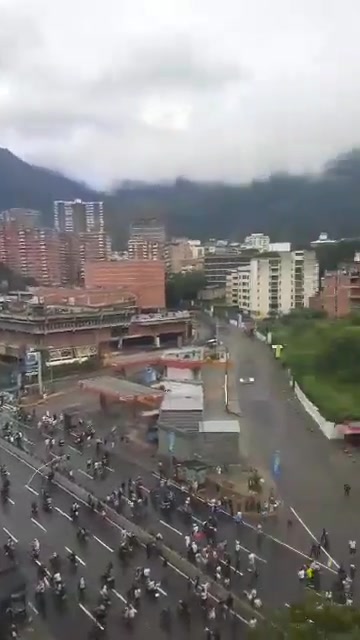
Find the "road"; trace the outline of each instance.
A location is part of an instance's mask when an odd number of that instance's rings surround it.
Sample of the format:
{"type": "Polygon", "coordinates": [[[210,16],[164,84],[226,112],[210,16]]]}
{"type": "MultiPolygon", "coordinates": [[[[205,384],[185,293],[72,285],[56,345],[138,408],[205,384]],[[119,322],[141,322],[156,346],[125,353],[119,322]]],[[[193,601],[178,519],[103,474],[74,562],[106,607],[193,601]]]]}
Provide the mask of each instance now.
{"type": "MultiPolygon", "coordinates": [[[[0,459],[10,472],[11,486],[11,503],[2,506],[0,540],[3,545],[10,535],[16,542],[16,552],[30,584],[29,597],[35,617],[38,609],[34,595],[36,580],[36,566],[30,558],[30,544],[35,537],[39,538],[41,549],[40,559],[46,563],[51,554],[56,550],[63,559],[63,577],[67,586],[68,595],[65,612],[61,613],[54,603],[51,594],[47,594],[46,623],[54,637],[63,640],[67,637],[85,638],[88,631],[94,627],[90,614],[96,605],[100,586],[100,577],[109,562],[114,562],[115,585],[107,628],[107,638],[119,638],[119,628],[123,628],[122,613],[129,589],[132,584],[135,569],[139,566],[149,566],[154,579],[161,582],[161,596],[157,603],[142,595],[141,607],[135,621],[134,635],[139,638],[153,629],[159,639],[169,637],[167,633],[159,627],[160,610],[168,605],[175,611],[178,600],[187,597],[187,577],[169,567],[164,568],[158,558],[147,559],[141,548],[125,567],[120,564],[116,556],[121,534],[118,526],[104,521],[100,516],[92,513],[85,504],[81,504],[79,521],[91,534],[87,544],[79,543],[76,536],[77,528],[68,516],[74,497],[56,486],[53,490],[53,511],[50,515],[41,511],[36,519],[31,517],[31,502],[36,499],[41,487],[41,477],[37,473],[28,485],[34,469],[28,464],[3,449],[0,441],[0,459]],[[85,578],[87,586],[86,600],[83,605],[79,602],[77,586],[80,575],[85,578]],[[77,553],[79,564],[76,574],[65,559],[69,549],[77,553]]],[[[198,604],[194,603],[190,630],[184,628],[183,623],[175,619],[171,634],[175,638],[202,638],[204,624],[198,604]]],[[[229,621],[224,622],[217,620],[215,624],[221,625],[221,637],[225,639],[233,637],[233,628],[229,621]]],[[[236,624],[237,638],[245,637],[246,627],[237,617],[236,624]]]]}
{"type": "MultiPolygon", "coordinates": [[[[270,517],[264,526],[264,536],[259,536],[253,523],[247,522],[239,528],[228,514],[222,513],[219,518],[218,529],[218,542],[227,541],[229,551],[233,559],[232,565],[235,566],[235,541],[239,540],[241,545],[240,558],[240,572],[232,572],[232,589],[239,594],[249,587],[249,576],[247,571],[249,551],[257,555],[257,568],[260,575],[257,584],[258,593],[267,607],[281,606],[296,600],[301,594],[297,577],[297,572],[301,565],[308,561],[308,556],[311,544],[311,537],[301,528],[288,529],[276,520],[270,517]],[[275,576],[280,576],[282,580],[275,580],[275,576]]],[[[89,491],[100,497],[104,498],[130,478],[141,476],[147,493],[158,487],[159,481],[155,471],[144,468],[141,458],[137,463],[129,459],[126,445],[120,443],[111,451],[110,466],[104,479],[94,479],[87,468],[87,460],[95,455],[94,444],[90,442],[81,453],[68,439],[65,451],[70,457],[69,465],[74,471],[75,480],[89,491]]],[[[142,527],[155,533],[160,532],[164,537],[166,543],[181,554],[186,555],[185,536],[191,532],[193,524],[200,524],[209,517],[209,507],[204,503],[198,500],[195,504],[193,523],[186,523],[181,513],[175,510],[170,519],[165,517],[149,503],[146,516],[141,522],[142,527]]],[[[36,430],[31,435],[36,444],[36,453],[44,459],[48,455],[42,438],[36,430]]],[[[327,558],[323,556],[323,579],[324,587],[330,583],[334,573],[326,567],[327,558]]],[[[185,496],[180,489],[173,485],[178,505],[184,504],[185,496]]],[[[55,453],[62,452],[59,448],[55,448],[55,453]]],[[[129,509],[126,514],[131,519],[129,509]]]]}
{"type": "Polygon", "coordinates": [[[357,538],[360,527],[360,514],[357,507],[360,497],[360,482],[359,463],[345,454],[342,447],[337,443],[327,441],[297,400],[289,386],[285,373],[273,357],[269,348],[255,339],[248,338],[237,328],[222,325],[220,335],[229,350],[237,383],[237,390],[242,417],[241,423],[250,457],[262,468],[271,469],[274,452],[280,451],[281,469],[276,481],[281,496],[284,500],[295,523],[310,539],[311,535],[318,537],[324,527],[329,532],[331,555],[339,562],[348,563],[348,540],[357,538]],[[255,377],[254,385],[240,385],[239,377],[255,377]],[[343,497],[343,485],[347,482],[351,485],[352,491],[348,500],[343,497]]]}

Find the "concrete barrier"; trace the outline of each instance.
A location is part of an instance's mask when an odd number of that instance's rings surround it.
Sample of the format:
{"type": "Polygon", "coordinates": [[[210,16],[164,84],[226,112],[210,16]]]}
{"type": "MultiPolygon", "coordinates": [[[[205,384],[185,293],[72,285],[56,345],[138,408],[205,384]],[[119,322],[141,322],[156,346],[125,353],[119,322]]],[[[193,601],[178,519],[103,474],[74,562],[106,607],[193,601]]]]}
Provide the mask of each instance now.
{"type": "MultiPolygon", "coordinates": [[[[229,593],[223,586],[217,583],[207,575],[203,574],[199,569],[171,548],[163,543],[160,546],[160,554],[183,575],[193,580],[197,577],[203,575],[203,579],[209,584],[209,594],[218,601],[226,599],[229,593]]],[[[143,529],[139,526],[103,503],[102,499],[97,497],[95,493],[92,493],[95,499],[99,499],[104,505],[107,519],[123,530],[134,533],[142,544],[152,543],[156,543],[155,535],[143,529]]],[[[61,473],[57,472],[55,474],[54,484],[71,494],[76,499],[87,504],[88,497],[90,492],[79,485],[66,478],[61,473]]],[[[1,440],[0,447],[11,455],[14,455],[30,465],[35,469],[39,469],[39,474],[44,476],[45,470],[43,474],[40,470],[43,466],[43,461],[32,455],[16,447],[5,440],[1,440]]],[[[255,612],[261,619],[263,616],[257,612],[246,602],[242,600],[232,592],[234,603],[234,610],[241,618],[244,613],[254,615],[255,612]]]]}
{"type": "Polygon", "coordinates": [[[328,440],[339,439],[343,439],[343,435],[340,430],[338,426],[334,423],[326,420],[321,414],[319,410],[307,397],[295,381],[294,388],[294,392],[299,401],[302,405],[305,410],[317,424],[322,432],[328,440]]]}

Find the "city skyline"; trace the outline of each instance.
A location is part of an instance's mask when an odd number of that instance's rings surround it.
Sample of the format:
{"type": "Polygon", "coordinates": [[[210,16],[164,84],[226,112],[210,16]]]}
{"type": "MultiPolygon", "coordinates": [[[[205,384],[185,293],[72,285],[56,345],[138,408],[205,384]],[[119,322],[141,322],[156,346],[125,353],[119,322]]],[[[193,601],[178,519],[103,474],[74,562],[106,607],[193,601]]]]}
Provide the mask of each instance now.
{"type": "Polygon", "coordinates": [[[228,0],[220,5],[213,0],[192,5],[188,2],[158,0],[150,6],[142,0],[123,6],[108,0],[87,16],[87,28],[83,29],[83,16],[88,6],[81,0],[74,7],[67,0],[50,4],[36,0],[29,7],[20,0],[13,0],[11,5],[1,0],[2,77],[0,85],[1,135],[3,144],[28,160],[85,180],[95,186],[108,188],[117,180],[126,178],[156,180],[186,175],[194,179],[221,180],[243,182],[278,171],[317,171],[327,159],[358,144],[360,137],[360,119],[358,111],[360,57],[357,53],[357,4],[351,0],[344,4],[305,0],[296,8],[283,0],[272,3],[256,0],[250,5],[238,0],[228,0]],[[54,34],[66,32],[66,48],[54,34]]]}

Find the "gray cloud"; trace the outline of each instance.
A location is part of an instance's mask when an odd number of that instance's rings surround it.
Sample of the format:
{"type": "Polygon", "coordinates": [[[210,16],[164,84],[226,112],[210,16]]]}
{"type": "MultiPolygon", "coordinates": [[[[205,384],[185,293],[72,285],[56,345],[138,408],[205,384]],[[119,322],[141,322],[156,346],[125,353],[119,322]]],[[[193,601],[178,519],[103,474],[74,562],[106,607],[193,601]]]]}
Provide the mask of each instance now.
{"type": "Polygon", "coordinates": [[[105,186],[114,180],[128,177],[152,179],[169,178],[181,174],[196,178],[242,181],[277,170],[316,170],[329,157],[344,149],[360,144],[360,45],[357,32],[359,13],[358,0],[303,0],[298,4],[283,0],[224,0],[221,4],[216,0],[156,0],[135,0],[131,3],[103,0],[89,11],[86,0],[31,0],[0,0],[0,141],[27,158],[105,186]]]}

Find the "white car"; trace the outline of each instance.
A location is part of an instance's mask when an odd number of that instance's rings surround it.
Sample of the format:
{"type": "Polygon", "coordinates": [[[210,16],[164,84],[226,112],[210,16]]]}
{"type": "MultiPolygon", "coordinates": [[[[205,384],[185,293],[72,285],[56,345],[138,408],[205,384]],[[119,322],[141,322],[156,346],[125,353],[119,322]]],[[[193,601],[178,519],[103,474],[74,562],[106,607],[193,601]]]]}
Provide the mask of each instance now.
{"type": "Polygon", "coordinates": [[[251,384],[255,381],[253,377],[249,377],[243,378],[241,377],[239,380],[240,383],[243,384],[251,384]]]}

